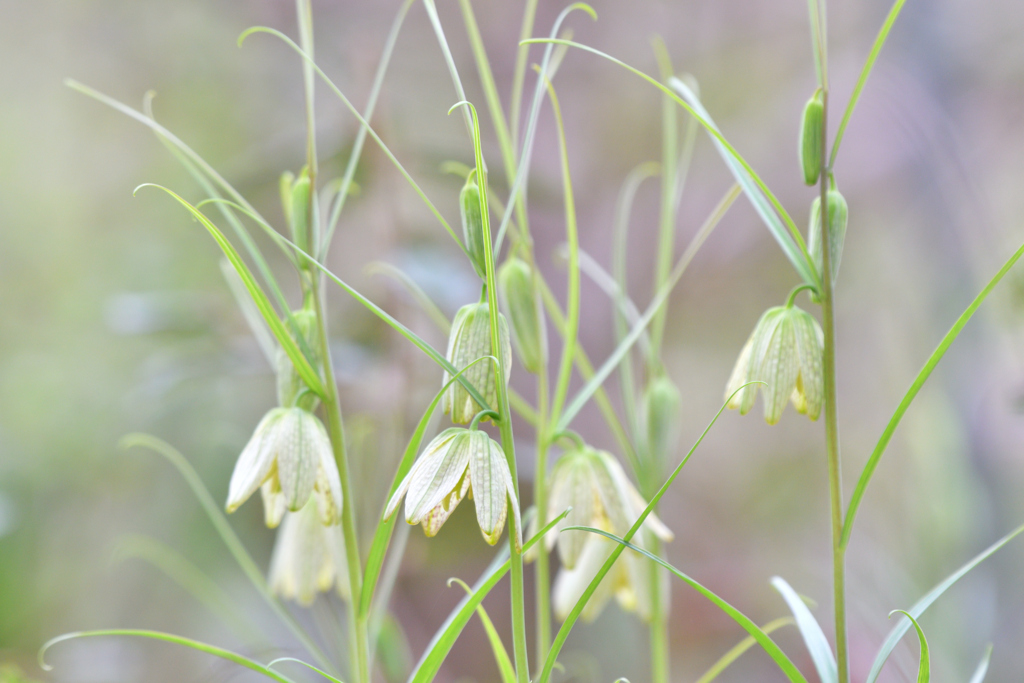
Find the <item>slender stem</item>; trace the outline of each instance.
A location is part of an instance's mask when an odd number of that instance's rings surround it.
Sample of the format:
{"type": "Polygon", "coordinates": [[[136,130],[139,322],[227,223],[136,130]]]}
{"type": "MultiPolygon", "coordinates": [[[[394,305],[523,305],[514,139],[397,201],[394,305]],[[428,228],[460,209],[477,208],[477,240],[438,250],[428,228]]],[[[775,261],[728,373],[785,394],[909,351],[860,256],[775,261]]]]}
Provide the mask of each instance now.
{"type": "MultiPolygon", "coordinates": [[[[820,193],[822,229],[822,275],[821,299],[824,339],[824,350],[823,357],[825,416],[833,550],[833,570],[836,649],[839,683],[849,682],[845,602],[845,552],[842,542],[843,510],[839,432],[836,396],[835,324],[831,253],[827,195],[831,170],[827,167],[826,146],[822,144],[822,171],[820,179],[820,193]]],[[[827,141],[827,114],[828,94],[827,82],[822,89],[825,114],[822,118],[822,139],[827,141]]]]}
{"type": "Polygon", "coordinates": [[[522,44],[522,41],[530,39],[532,36],[538,0],[526,0],[520,36],[520,42],[514,70],[512,95],[510,104],[511,138],[514,148],[519,146],[518,136],[522,97],[529,49],[529,45],[522,44]]]}
{"type": "MultiPolygon", "coordinates": [[[[651,608],[651,615],[649,627],[651,668],[652,683],[668,683],[670,676],[670,662],[668,638],[668,622],[667,615],[662,603],[662,576],[665,569],[653,562],[649,562],[647,568],[649,573],[651,608]]],[[[646,539],[650,552],[660,557],[662,552],[661,542],[651,533],[645,533],[646,539]]]]}
{"type": "MultiPolygon", "coordinates": [[[[547,489],[547,469],[548,451],[550,443],[548,432],[548,381],[547,360],[545,357],[538,378],[537,392],[538,396],[538,422],[536,426],[536,459],[534,479],[534,501],[537,517],[537,528],[541,530],[547,523],[548,494],[547,489]]],[[[551,641],[550,572],[548,551],[545,542],[540,542],[537,547],[537,557],[535,563],[535,581],[537,660],[539,664],[543,663],[547,656],[551,641]]]]}
{"type": "MultiPolygon", "coordinates": [[[[671,96],[662,95],[662,142],[661,197],[658,244],[653,291],[657,292],[667,279],[672,266],[675,230],[676,167],[678,151],[678,133],[677,108],[671,96]]],[[[651,324],[651,343],[649,363],[660,364],[659,357],[667,312],[667,306],[659,310],[651,324]]],[[[666,82],[674,75],[671,60],[664,42],[658,36],[653,42],[662,80],[666,82]]],[[[654,683],[666,683],[655,677],[654,683]]]]}
{"type": "Polygon", "coordinates": [[[342,487],[342,524],[345,540],[345,552],[350,584],[350,598],[347,602],[350,632],[350,645],[352,661],[352,678],[359,683],[369,683],[368,615],[358,615],[358,603],[362,590],[362,574],[350,471],[345,444],[344,428],[325,324],[325,313],[318,278],[312,278],[312,292],[317,309],[321,353],[326,393],[323,402],[328,423],[327,427],[337,466],[342,487]]]}

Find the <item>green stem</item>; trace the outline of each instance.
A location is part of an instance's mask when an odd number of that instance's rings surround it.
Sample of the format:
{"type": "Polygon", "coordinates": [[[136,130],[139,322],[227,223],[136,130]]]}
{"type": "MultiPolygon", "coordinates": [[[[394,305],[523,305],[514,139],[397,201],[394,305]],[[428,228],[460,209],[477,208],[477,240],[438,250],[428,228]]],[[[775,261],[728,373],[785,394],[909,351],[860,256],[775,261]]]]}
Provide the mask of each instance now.
{"type": "Polygon", "coordinates": [[[362,592],[362,574],[350,471],[345,444],[344,429],[336,381],[333,370],[325,322],[325,311],[319,285],[319,278],[312,279],[312,293],[317,310],[321,355],[324,374],[325,394],[323,401],[328,431],[336,462],[342,487],[342,525],[345,538],[345,552],[350,584],[350,598],[347,603],[349,621],[352,664],[352,679],[358,683],[369,683],[368,615],[360,615],[358,608],[359,597],[362,592]]]}
{"type": "MultiPolygon", "coordinates": [[[[833,555],[833,572],[836,650],[839,683],[849,683],[847,643],[845,600],[845,551],[842,543],[843,529],[843,510],[839,432],[836,395],[835,332],[834,297],[832,277],[830,235],[826,208],[822,213],[822,256],[821,299],[824,339],[823,364],[827,451],[833,555]]],[[[820,199],[822,207],[828,207],[827,196],[831,171],[827,165],[827,151],[822,144],[822,171],[820,179],[820,199]]],[[[822,84],[822,92],[825,114],[822,118],[822,139],[827,141],[827,118],[828,90],[827,82],[822,84]]]]}
{"type": "Polygon", "coordinates": [[[529,45],[522,44],[522,41],[530,39],[532,36],[538,0],[526,0],[520,36],[520,41],[514,70],[512,94],[510,106],[511,133],[510,137],[514,147],[518,147],[518,138],[522,99],[529,49],[529,45]]]}
{"type": "MultiPolygon", "coordinates": [[[[549,445],[548,424],[548,384],[547,361],[545,357],[538,378],[538,422],[536,426],[536,459],[534,479],[534,501],[537,517],[537,528],[541,530],[547,523],[548,494],[547,487],[547,466],[549,445]]],[[[542,540],[537,547],[537,558],[535,562],[535,582],[537,661],[541,664],[545,661],[551,641],[550,573],[549,558],[546,544],[542,540]]],[[[532,272],[537,273],[534,266],[532,272]]]]}
{"type": "MultiPolygon", "coordinates": [[[[661,176],[661,197],[658,244],[653,291],[657,292],[667,279],[672,266],[675,230],[675,204],[678,145],[678,132],[677,109],[671,96],[662,95],[662,153],[661,176]]],[[[659,357],[667,312],[667,306],[659,310],[651,324],[650,364],[660,364],[659,357]]],[[[666,83],[674,75],[672,63],[666,47],[661,37],[656,37],[653,43],[661,77],[666,83]]],[[[653,683],[667,683],[655,678],[653,683]]],[[[654,671],[661,667],[654,666],[654,671]]]]}
{"type": "MultiPolygon", "coordinates": [[[[670,675],[670,662],[668,638],[668,624],[667,615],[662,603],[662,574],[665,569],[651,561],[646,568],[649,573],[651,606],[651,617],[649,627],[650,648],[652,683],[668,683],[670,675]]],[[[660,557],[662,550],[660,541],[651,533],[646,533],[649,551],[660,557]]]]}

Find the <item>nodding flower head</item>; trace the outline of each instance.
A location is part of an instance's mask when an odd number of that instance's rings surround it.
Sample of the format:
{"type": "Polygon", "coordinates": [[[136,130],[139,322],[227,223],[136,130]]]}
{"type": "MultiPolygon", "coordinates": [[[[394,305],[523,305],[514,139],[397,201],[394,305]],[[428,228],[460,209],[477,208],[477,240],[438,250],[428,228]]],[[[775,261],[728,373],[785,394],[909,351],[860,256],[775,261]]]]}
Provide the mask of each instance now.
{"type": "MultiPolygon", "coordinates": [[[[456,370],[461,370],[474,361],[485,356],[500,357],[504,367],[504,378],[507,383],[510,376],[512,359],[508,324],[504,316],[498,313],[500,356],[494,352],[491,341],[490,315],[488,303],[482,302],[463,306],[454,317],[450,334],[447,353],[448,360],[456,370]]],[[[481,411],[486,408],[476,402],[461,382],[455,381],[449,388],[443,397],[443,410],[451,415],[452,421],[458,424],[467,424],[481,411]]],[[[460,376],[475,388],[492,409],[497,408],[497,388],[494,369],[491,360],[475,364],[460,376]]],[[[453,378],[445,371],[442,384],[446,384],[453,378]]]]}
{"type": "Polygon", "coordinates": [[[797,411],[815,420],[819,417],[823,400],[823,333],[817,321],[808,313],[793,305],[770,308],[763,315],[742,350],[726,387],[728,406],[746,414],[753,405],[757,387],[763,391],[765,420],[769,424],[777,424],[788,400],[792,402],[797,411]],[[740,387],[749,382],[761,382],[765,384],[750,384],[733,395],[740,387]]]}
{"type": "Polygon", "coordinates": [[[409,524],[421,524],[428,537],[435,536],[461,500],[467,496],[475,501],[477,520],[483,537],[491,546],[497,542],[504,528],[509,503],[515,519],[515,542],[518,548],[522,547],[521,522],[519,505],[507,461],[501,446],[482,431],[462,428],[450,428],[443,431],[428,444],[389,501],[384,516],[385,521],[393,514],[405,495],[405,517],[409,524]]]}
{"type": "Polygon", "coordinates": [[[334,585],[340,596],[347,599],[350,593],[350,586],[344,550],[344,536],[340,525],[322,525],[316,502],[310,500],[300,511],[292,513],[283,513],[284,517],[277,535],[270,565],[269,585],[271,592],[282,598],[293,600],[304,606],[311,606],[317,593],[329,591],[334,585]]]}
{"type": "MultiPolygon", "coordinates": [[[[577,564],[592,534],[575,530],[559,533],[567,526],[589,526],[603,529],[620,536],[626,533],[639,517],[647,505],[616,459],[608,453],[585,445],[562,454],[551,473],[550,495],[547,518],[552,519],[571,506],[572,510],[545,539],[549,548],[557,542],[559,555],[564,566],[570,570],[577,564]]],[[[652,512],[645,520],[643,527],[665,541],[671,541],[674,535],[652,512]]]]}
{"type": "Polygon", "coordinates": [[[226,511],[233,512],[258,489],[262,487],[267,523],[271,528],[280,523],[285,510],[298,511],[314,496],[321,523],[328,525],[337,524],[340,520],[342,494],[339,476],[329,438],[322,424],[312,413],[297,407],[279,407],[269,411],[261,421],[239,457],[230,481],[226,511]]]}

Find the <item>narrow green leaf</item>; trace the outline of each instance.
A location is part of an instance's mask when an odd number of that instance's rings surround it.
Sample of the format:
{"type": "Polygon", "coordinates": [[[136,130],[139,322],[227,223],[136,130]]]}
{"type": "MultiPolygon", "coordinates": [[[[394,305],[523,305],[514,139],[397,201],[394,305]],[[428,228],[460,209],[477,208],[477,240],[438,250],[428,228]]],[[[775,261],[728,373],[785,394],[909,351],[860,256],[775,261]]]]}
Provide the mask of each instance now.
{"type": "Polygon", "coordinates": [[[253,300],[278,342],[287,354],[305,383],[322,398],[325,394],[323,384],[318,374],[310,364],[274,310],[272,305],[235,249],[223,234],[205,215],[183,198],[168,188],[159,185],[146,183],[137,188],[152,187],[162,190],[180,203],[205,227],[234,267],[253,300]]]}
{"type": "Polygon", "coordinates": [[[601,367],[572,400],[561,415],[553,433],[564,431],[594,393],[614,370],[640,337],[660,307],[664,305],[671,291],[677,283],[700,247],[739,195],[741,189],[735,184],[725,195],[697,233],[677,263],[664,286],[660,289],[649,305],[644,314],[601,367]]]}
{"type": "Polygon", "coordinates": [[[292,662],[300,664],[316,672],[333,683],[343,683],[341,680],[304,661],[293,657],[282,657],[273,660],[266,665],[266,669],[270,669],[279,662],[292,662]]]}
{"type": "MultiPolygon", "coordinates": [[[[639,76],[670,96],[702,125],[727,154],[729,166],[745,191],[751,180],[761,192],[748,196],[759,212],[765,207],[758,203],[766,198],[773,210],[762,217],[801,277],[809,284],[817,286],[819,281],[806,250],[800,231],[782,205],[756,172],[722,135],[713,122],[699,113],[697,109],[678,95],[670,88],[650,76],[606,53],[586,45],[566,40],[550,38],[525,40],[523,44],[550,43],[575,47],[604,58],[639,76]],[[786,227],[780,228],[778,223],[780,216],[786,227]]],[[[674,78],[670,81],[673,86],[688,89],[679,79],[674,78]]]]}
{"type": "Polygon", "coordinates": [[[443,334],[448,335],[450,331],[451,325],[447,317],[423,289],[407,274],[399,268],[391,264],[381,261],[375,261],[368,264],[364,269],[367,273],[381,275],[393,279],[405,287],[416,302],[443,334]]]}
{"type": "Polygon", "coordinates": [[[970,319],[996,286],[1013,266],[1024,254],[1023,244],[1005,263],[960,316],[937,346],[917,376],[892,416],[875,447],[863,470],[852,495],[844,520],[841,546],[845,549],[849,543],[856,514],[861,503],[865,492],[883,454],[903,416],[934,369],[970,319]]]}
{"type": "MultiPolygon", "coordinates": [[[[368,614],[393,530],[397,521],[401,515],[394,514],[389,518],[378,522],[371,544],[367,560],[359,606],[359,613],[362,617],[368,614]]],[[[381,519],[383,517],[383,510],[412,466],[435,409],[448,389],[464,373],[476,364],[485,360],[496,362],[494,357],[489,355],[478,358],[456,373],[441,389],[436,395],[421,418],[406,448],[393,479],[382,509],[381,519]]]]}
{"type": "Polygon", "coordinates": [[[155,631],[132,629],[108,629],[100,630],[74,632],[61,635],[46,642],[41,648],[38,654],[38,661],[41,669],[49,672],[53,668],[45,662],[45,655],[50,648],[58,643],[79,638],[109,636],[124,636],[139,637],[163,641],[191,648],[232,662],[262,674],[280,683],[292,683],[291,680],[261,664],[240,654],[199,641],[171,634],[155,631]]]}
{"type": "MultiPolygon", "coordinates": [[[[515,683],[516,679],[515,671],[506,649],[497,631],[483,606],[479,605],[477,609],[477,613],[486,631],[503,683],[515,683]]],[[[460,585],[468,595],[472,595],[472,590],[463,580],[453,577],[449,582],[449,586],[453,583],[460,585]]]]}
{"type": "Polygon", "coordinates": [[[771,579],[771,584],[782,596],[796,619],[796,624],[802,636],[817,670],[821,683],[835,683],[838,679],[837,665],[831,648],[820,626],[801,597],[797,594],[785,580],[777,576],[771,579]]]}
{"type": "Polygon", "coordinates": [[[968,683],[983,683],[988,670],[993,648],[991,642],[987,647],[979,664],[968,683]]]}
{"type": "Polygon", "coordinates": [[[856,84],[838,129],[829,160],[829,169],[833,166],[846,128],[858,101],[862,90],[893,25],[900,13],[906,0],[895,0],[877,36],[856,84]]]}
{"type": "Polygon", "coordinates": [[[889,616],[896,613],[900,613],[907,617],[913,625],[918,635],[920,652],[919,661],[919,667],[917,683],[929,683],[930,677],[930,656],[928,644],[924,633],[917,621],[911,614],[903,610],[894,610],[889,616]]]}
{"type": "MultiPolygon", "coordinates": [[[[588,253],[581,249],[579,253],[579,266],[582,273],[588,276],[591,281],[610,299],[616,311],[616,318],[623,318],[630,327],[636,324],[640,320],[641,315],[635,303],[622,289],[619,284],[601,265],[598,261],[588,253]]],[[[639,341],[641,349],[646,353],[650,346],[650,339],[645,329],[639,341]]],[[[564,249],[559,251],[559,257],[565,256],[564,249]]]]}
{"type": "MultiPolygon", "coordinates": [[[[710,683],[744,653],[758,643],[754,636],[747,636],[727,652],[717,661],[698,679],[695,683],[710,683]]],[[[783,617],[767,623],[760,629],[767,635],[784,626],[795,624],[794,620],[790,617],[783,617]]]]}
{"type": "Polygon", "coordinates": [[[621,548],[628,548],[644,556],[667,569],[700,593],[746,630],[764,649],[791,681],[806,683],[806,680],[792,662],[767,634],[750,619],[726,601],[660,557],[613,534],[596,528],[581,526],[564,527],[563,532],[571,530],[581,530],[597,534],[619,543],[621,548]]]}
{"type": "Polygon", "coordinates": [[[169,444],[151,435],[139,433],[131,433],[123,437],[118,446],[124,450],[135,447],[145,448],[162,456],[176,468],[196,497],[223,542],[246,576],[268,605],[322,666],[331,667],[330,661],[315,643],[270,592],[262,573],[232,529],[220,507],[214,500],[195,470],[183,455],[169,444]]]}
{"type": "Polygon", "coordinates": [[[248,640],[254,642],[260,639],[249,620],[245,617],[227,594],[209,577],[191,562],[175,550],[151,537],[139,534],[129,534],[120,538],[112,553],[111,561],[117,564],[133,558],[147,562],[188,593],[213,614],[217,616],[236,632],[248,640]]]}
{"type": "MultiPolygon", "coordinates": [[[[325,259],[330,244],[349,194],[368,131],[368,126],[361,125],[354,142],[330,217],[328,221],[323,241],[318,254],[320,260],[325,259]]],[[[405,0],[400,7],[389,31],[369,95],[365,111],[362,117],[363,121],[371,120],[395,46],[400,29],[409,10],[415,0],[405,0]]]]}
{"type": "MultiPolygon", "coordinates": [[[[620,544],[614,549],[563,622],[550,649],[539,679],[539,683],[548,683],[559,654],[571,630],[582,613],[585,605],[615,562],[624,550],[626,546],[620,544]]],[[[646,519],[653,511],[690,458],[703,441],[734,395],[749,385],[745,384],[730,395],[687,453],[659,489],[652,497],[645,508],[621,540],[628,542],[638,531],[646,519]]],[[[793,680],[805,680],[801,677],[793,680]]],[[[795,675],[800,676],[798,670],[795,675]]]]}
{"type": "MultiPolygon", "coordinates": [[[[434,0],[423,0],[423,3],[441,49],[453,83],[459,101],[468,101],[467,97],[453,57],[437,12],[434,0]]],[[[472,140],[474,128],[472,118],[469,112],[464,110],[464,121],[469,135],[472,140]]]]}
{"type": "MultiPolygon", "coordinates": [[[[1021,525],[976,556],[970,561],[940,583],[915,603],[907,612],[914,618],[919,618],[932,603],[961,578],[978,565],[1023,532],[1024,525],[1021,525]]],[[[875,683],[880,672],[887,659],[900,639],[912,625],[908,619],[901,619],[889,634],[878,652],[866,679],[866,683],[875,683]]]]}
{"type": "MultiPolygon", "coordinates": [[[[503,547],[477,581],[472,587],[472,593],[462,600],[453,610],[435,634],[409,679],[409,683],[428,683],[432,680],[463,629],[474,613],[477,607],[491,590],[510,568],[509,551],[508,547],[503,547]]],[[[571,507],[559,515],[523,544],[524,554],[550,532],[571,510],[571,507]]]]}

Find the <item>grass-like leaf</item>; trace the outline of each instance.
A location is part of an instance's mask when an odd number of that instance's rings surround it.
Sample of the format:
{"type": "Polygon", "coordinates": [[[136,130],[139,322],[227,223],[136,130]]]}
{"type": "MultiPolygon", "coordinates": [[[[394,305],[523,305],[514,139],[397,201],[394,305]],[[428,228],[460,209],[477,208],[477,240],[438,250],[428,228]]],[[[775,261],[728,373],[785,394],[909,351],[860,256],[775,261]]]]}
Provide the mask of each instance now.
{"type": "Polygon", "coordinates": [[[974,672],[969,682],[970,683],[983,683],[984,680],[987,673],[993,649],[991,642],[986,648],[982,658],[974,672]]]}
{"type": "MultiPolygon", "coordinates": [[[[428,683],[432,680],[463,629],[488,593],[510,569],[509,548],[503,547],[495,558],[472,587],[472,592],[463,599],[453,610],[431,640],[409,679],[409,683],[428,683]]],[[[571,511],[571,507],[553,519],[523,545],[524,554],[543,538],[571,511]]]]}
{"type": "Polygon", "coordinates": [[[918,636],[920,653],[919,658],[919,668],[918,672],[917,683],[929,683],[930,677],[930,654],[927,640],[924,633],[916,619],[906,611],[902,610],[894,610],[889,616],[896,613],[900,613],[909,619],[915,629],[918,636]]]}
{"type": "Polygon", "coordinates": [[[276,664],[280,662],[291,662],[300,664],[312,670],[333,683],[343,683],[341,680],[306,662],[300,659],[289,657],[282,657],[273,660],[266,665],[266,669],[270,669],[276,664]]]}
{"type": "Polygon", "coordinates": [[[330,661],[317,645],[270,592],[262,573],[246,550],[224,515],[195,470],[183,455],[169,444],[151,435],[132,432],[121,439],[119,447],[126,450],[135,447],[145,448],[162,456],[176,468],[196,497],[217,533],[243,572],[268,605],[322,666],[331,667],[330,661]]]}
{"type": "MultiPolygon", "coordinates": [[[[750,165],[724,137],[712,121],[700,113],[696,107],[682,98],[671,88],[661,83],[656,79],[610,55],[587,45],[566,40],[549,38],[524,40],[524,44],[545,43],[565,45],[586,51],[606,59],[641,77],[672,98],[692,115],[708,132],[723,151],[723,157],[745,191],[756,186],[758,192],[748,195],[754,205],[800,276],[808,283],[817,287],[820,283],[799,230],[780,202],[750,165]]],[[[685,92],[689,90],[679,79],[673,78],[669,80],[673,87],[685,92]]],[[[699,106],[699,100],[694,96],[693,102],[699,106]]]]}
{"type": "Polygon", "coordinates": [[[735,184],[725,195],[697,233],[677,263],[665,284],[659,290],[641,318],[617,347],[601,367],[572,400],[561,414],[553,433],[564,431],[586,403],[614,370],[643,333],[660,307],[664,305],[671,291],[679,280],[703,243],[739,195],[740,187],[735,184]]]}
{"type": "Polygon", "coordinates": [[[783,578],[777,576],[772,578],[771,584],[782,596],[796,619],[796,624],[802,636],[817,670],[821,683],[835,683],[838,679],[838,673],[837,666],[833,652],[820,626],[803,600],[783,578]]]}
{"type": "Polygon", "coordinates": [[[208,231],[235,269],[274,336],[294,365],[299,374],[312,391],[321,397],[325,396],[325,389],[319,375],[309,362],[274,310],[271,303],[256,281],[238,253],[220,230],[200,211],[186,200],[168,188],[154,184],[143,184],[138,187],[152,187],[162,190],[184,206],[208,231]]]}
{"type": "MultiPolygon", "coordinates": [[[[757,640],[752,636],[747,636],[727,652],[718,660],[698,679],[695,683],[710,683],[727,668],[749,649],[757,644],[757,640]]],[[[791,625],[795,623],[792,617],[783,617],[764,624],[761,629],[766,635],[786,625],[791,625]]]]}
{"type": "Polygon", "coordinates": [[[217,616],[237,633],[251,642],[260,640],[251,622],[245,617],[227,594],[209,577],[191,562],[172,548],[151,537],[139,534],[129,534],[120,538],[112,553],[111,562],[119,563],[131,559],[141,560],[151,565],[188,593],[213,614],[217,616]]]}
{"type": "MultiPolygon", "coordinates": [[[[919,618],[928,607],[956,582],[979,564],[996,552],[1024,531],[1024,525],[1021,525],[976,556],[970,561],[937,585],[910,608],[907,613],[915,619],[919,618]]],[[[866,679],[866,683],[875,683],[882,668],[895,646],[910,627],[912,623],[907,619],[901,619],[890,632],[880,649],[874,661],[866,679]]]]}
{"type": "Polygon", "coordinates": [[[419,285],[407,274],[395,265],[381,261],[375,261],[368,264],[364,269],[367,273],[385,276],[401,284],[409,293],[421,309],[425,313],[444,335],[450,334],[451,323],[439,307],[419,285]]]}
{"type": "Polygon", "coordinates": [[[833,167],[846,128],[858,101],[862,90],[893,25],[900,13],[906,0],[895,0],[876,38],[856,84],[837,131],[829,159],[829,168],[833,167]]]}
{"type": "Polygon", "coordinates": [[[1004,264],[960,316],[937,346],[913,382],[888,423],[863,469],[853,493],[844,519],[841,546],[845,549],[849,543],[855,517],[866,490],[882,456],[903,416],[934,369],[976,311],[1002,279],[1024,254],[1023,244],[1004,264]]]}
{"type": "Polygon", "coordinates": [[[110,636],[120,636],[139,637],[163,641],[191,648],[229,661],[262,674],[280,683],[293,683],[290,679],[256,661],[234,652],[199,641],[172,634],[156,631],[133,629],[107,629],[99,630],[74,632],[61,635],[46,642],[41,648],[38,654],[39,667],[49,672],[53,668],[45,662],[45,656],[48,650],[58,643],[79,638],[110,636]]]}
{"type": "Polygon", "coordinates": [[[563,531],[580,530],[597,534],[619,543],[621,548],[627,548],[644,556],[665,568],[699,592],[747,631],[776,663],[790,681],[806,683],[806,680],[788,657],[760,627],[745,615],[719,596],[676,568],[664,559],[613,534],[596,528],[581,526],[566,526],[563,531]]]}
{"type": "MultiPolygon", "coordinates": [[[[506,649],[492,621],[483,606],[479,605],[476,611],[484,627],[494,655],[503,683],[515,683],[516,679],[515,671],[506,649]]],[[[472,590],[463,580],[453,577],[449,582],[449,586],[453,583],[460,585],[468,595],[472,595],[472,590]]]]}
{"type": "MultiPolygon", "coordinates": [[[[383,564],[390,538],[400,514],[394,514],[385,521],[382,513],[381,518],[376,527],[367,560],[359,606],[359,615],[364,616],[368,614],[383,564]]],[[[494,357],[488,355],[476,359],[454,375],[435,396],[420,420],[410,439],[397,469],[384,504],[385,506],[411,468],[437,405],[451,386],[460,376],[478,363],[485,361],[498,362],[494,357]]]]}

